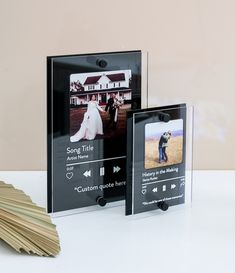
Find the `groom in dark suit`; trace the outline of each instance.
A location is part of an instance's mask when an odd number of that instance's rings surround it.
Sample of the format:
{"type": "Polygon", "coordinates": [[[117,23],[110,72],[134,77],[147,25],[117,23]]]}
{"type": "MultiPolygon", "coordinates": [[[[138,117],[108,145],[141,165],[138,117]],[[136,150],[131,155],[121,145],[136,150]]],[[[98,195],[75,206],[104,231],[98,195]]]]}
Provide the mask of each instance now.
{"type": "Polygon", "coordinates": [[[115,130],[117,126],[117,120],[115,120],[115,116],[117,108],[115,101],[116,103],[116,97],[115,93],[112,93],[111,97],[109,98],[105,108],[106,113],[108,111],[109,111],[110,119],[107,125],[108,128],[111,124],[113,126],[111,127],[115,130]]]}

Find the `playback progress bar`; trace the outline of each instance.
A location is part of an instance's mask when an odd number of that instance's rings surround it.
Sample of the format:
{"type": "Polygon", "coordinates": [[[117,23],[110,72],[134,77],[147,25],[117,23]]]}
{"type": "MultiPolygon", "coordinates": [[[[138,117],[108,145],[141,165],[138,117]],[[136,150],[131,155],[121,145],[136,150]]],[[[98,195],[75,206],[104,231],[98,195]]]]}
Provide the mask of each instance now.
{"type": "Polygon", "coordinates": [[[72,166],[85,164],[89,163],[98,162],[108,161],[113,160],[126,158],[126,156],[119,156],[121,157],[116,157],[104,159],[94,160],[82,162],[76,163],[69,163],[65,165],[67,166],[72,166]]]}

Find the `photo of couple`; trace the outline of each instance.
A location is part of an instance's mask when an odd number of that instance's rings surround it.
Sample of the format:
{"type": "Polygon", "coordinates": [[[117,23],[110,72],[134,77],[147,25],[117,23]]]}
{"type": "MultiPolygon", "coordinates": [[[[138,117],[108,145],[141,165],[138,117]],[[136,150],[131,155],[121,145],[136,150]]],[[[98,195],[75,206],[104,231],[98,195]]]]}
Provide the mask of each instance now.
{"type": "Polygon", "coordinates": [[[167,162],[168,160],[168,156],[166,151],[167,145],[168,147],[168,142],[171,136],[171,132],[169,130],[168,132],[164,132],[161,136],[158,144],[158,150],[159,154],[158,159],[159,164],[161,164],[163,162],[167,162]]]}
{"type": "Polygon", "coordinates": [[[145,129],[145,169],[147,169],[165,166],[182,163],[183,151],[183,122],[182,118],[177,120],[172,120],[166,123],[162,122],[158,122],[146,124],[145,129]]]}
{"type": "Polygon", "coordinates": [[[123,134],[125,127],[125,115],[126,110],[131,108],[131,90],[129,86],[131,79],[131,70],[122,70],[120,71],[115,71],[91,73],[79,74],[73,74],[70,78],[70,142],[76,142],[84,140],[88,140],[101,139],[117,135],[123,134]]]}

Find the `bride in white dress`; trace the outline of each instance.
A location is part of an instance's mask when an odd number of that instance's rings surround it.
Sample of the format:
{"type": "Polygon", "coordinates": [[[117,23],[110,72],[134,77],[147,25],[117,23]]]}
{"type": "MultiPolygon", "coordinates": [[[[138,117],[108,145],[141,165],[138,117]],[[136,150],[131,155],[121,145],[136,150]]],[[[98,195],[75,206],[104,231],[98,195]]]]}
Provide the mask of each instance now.
{"type": "Polygon", "coordinates": [[[70,137],[70,141],[73,142],[77,142],[81,140],[82,139],[93,140],[96,136],[98,134],[103,135],[103,126],[101,117],[99,111],[104,112],[105,112],[98,104],[96,100],[95,95],[92,95],[91,99],[88,104],[87,110],[84,114],[84,117],[79,130],[76,134],[70,137]]]}

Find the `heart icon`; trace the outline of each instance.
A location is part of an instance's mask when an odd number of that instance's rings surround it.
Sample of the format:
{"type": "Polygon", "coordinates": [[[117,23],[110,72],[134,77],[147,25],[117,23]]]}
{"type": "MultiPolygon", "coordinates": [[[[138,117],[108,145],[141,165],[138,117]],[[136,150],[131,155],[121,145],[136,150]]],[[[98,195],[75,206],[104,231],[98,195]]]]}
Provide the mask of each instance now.
{"type": "Polygon", "coordinates": [[[143,189],[142,192],[143,195],[146,194],[146,189],[143,189]]]}
{"type": "Polygon", "coordinates": [[[73,173],[71,172],[67,173],[66,174],[67,179],[71,179],[73,177],[73,173]]]}

